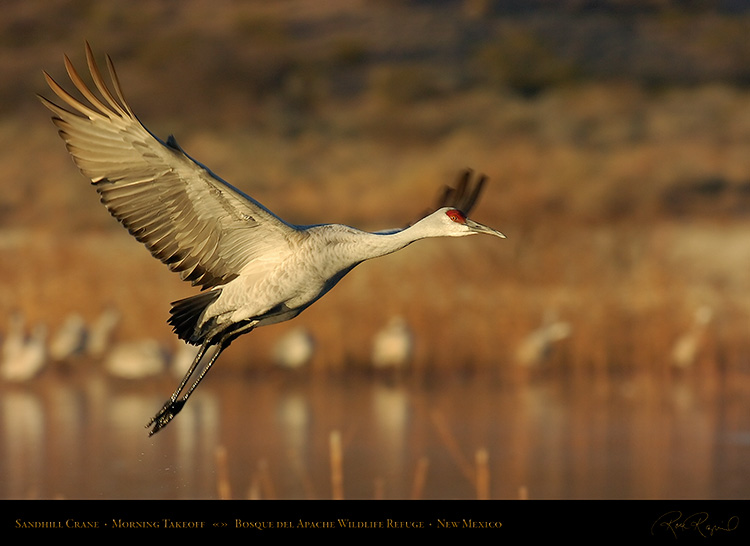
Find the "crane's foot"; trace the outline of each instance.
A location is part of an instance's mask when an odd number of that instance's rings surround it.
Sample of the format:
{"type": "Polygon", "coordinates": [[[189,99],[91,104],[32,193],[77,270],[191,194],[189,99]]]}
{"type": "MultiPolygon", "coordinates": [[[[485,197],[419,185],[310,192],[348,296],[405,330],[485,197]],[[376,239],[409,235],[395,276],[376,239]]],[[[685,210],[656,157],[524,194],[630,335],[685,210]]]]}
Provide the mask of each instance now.
{"type": "Polygon", "coordinates": [[[178,414],[185,404],[186,400],[184,399],[177,400],[168,400],[159,412],[150,420],[146,426],[146,428],[153,426],[153,429],[149,432],[149,436],[153,435],[164,427],[178,414]]]}

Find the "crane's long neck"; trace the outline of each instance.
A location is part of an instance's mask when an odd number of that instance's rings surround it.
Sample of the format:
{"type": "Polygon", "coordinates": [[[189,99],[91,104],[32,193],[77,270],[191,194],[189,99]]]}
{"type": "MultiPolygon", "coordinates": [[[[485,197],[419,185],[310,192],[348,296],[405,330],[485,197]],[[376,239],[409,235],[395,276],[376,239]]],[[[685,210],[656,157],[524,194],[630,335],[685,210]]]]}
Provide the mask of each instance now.
{"type": "Polygon", "coordinates": [[[347,244],[349,253],[354,261],[359,262],[389,254],[399,250],[418,240],[438,235],[428,228],[425,223],[420,221],[404,229],[382,232],[371,233],[367,232],[358,232],[356,239],[347,244]]]}
{"type": "Polygon", "coordinates": [[[386,255],[401,249],[413,242],[424,238],[440,235],[423,220],[405,229],[373,233],[338,224],[330,224],[303,228],[300,232],[308,234],[303,239],[303,245],[295,255],[300,261],[299,267],[306,269],[312,268],[318,277],[326,282],[318,298],[329,290],[356,265],[364,261],[386,255]]]}

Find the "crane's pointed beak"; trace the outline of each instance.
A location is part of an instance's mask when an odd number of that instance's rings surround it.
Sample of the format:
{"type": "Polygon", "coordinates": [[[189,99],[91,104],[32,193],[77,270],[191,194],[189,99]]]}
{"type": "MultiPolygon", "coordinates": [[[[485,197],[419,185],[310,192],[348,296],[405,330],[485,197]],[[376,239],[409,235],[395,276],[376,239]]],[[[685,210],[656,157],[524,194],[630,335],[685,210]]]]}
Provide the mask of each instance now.
{"type": "Polygon", "coordinates": [[[495,236],[502,238],[507,238],[504,234],[494,229],[489,227],[467,218],[466,221],[466,226],[476,233],[483,233],[495,236]]]}

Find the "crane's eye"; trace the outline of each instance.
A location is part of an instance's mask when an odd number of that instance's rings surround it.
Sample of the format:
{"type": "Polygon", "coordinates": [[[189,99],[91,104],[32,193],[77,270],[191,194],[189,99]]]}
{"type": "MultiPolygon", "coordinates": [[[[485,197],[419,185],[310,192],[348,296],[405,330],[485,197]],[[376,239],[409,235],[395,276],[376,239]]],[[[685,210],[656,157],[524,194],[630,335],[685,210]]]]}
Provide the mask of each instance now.
{"type": "Polygon", "coordinates": [[[462,224],[466,224],[466,217],[459,211],[455,209],[450,210],[446,211],[446,215],[453,221],[462,224]]]}

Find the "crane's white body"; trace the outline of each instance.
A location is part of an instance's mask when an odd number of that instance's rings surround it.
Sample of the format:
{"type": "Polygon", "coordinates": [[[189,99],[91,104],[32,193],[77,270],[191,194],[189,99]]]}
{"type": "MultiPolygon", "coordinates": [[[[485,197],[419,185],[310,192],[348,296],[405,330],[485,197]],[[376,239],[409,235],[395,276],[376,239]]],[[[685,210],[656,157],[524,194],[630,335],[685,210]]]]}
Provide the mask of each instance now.
{"type": "MultiPolygon", "coordinates": [[[[241,269],[237,278],[221,286],[221,295],[207,307],[198,327],[203,328],[212,321],[212,328],[253,320],[255,327],[286,321],[294,317],[329,291],[344,275],[361,262],[394,252],[417,240],[438,235],[437,225],[444,224],[446,228],[453,229],[453,224],[442,209],[410,227],[393,233],[381,234],[365,232],[345,225],[331,224],[308,227],[295,227],[286,240],[259,259],[252,260],[241,269]]],[[[456,228],[456,236],[465,235],[456,228]]]]}
{"type": "Polygon", "coordinates": [[[90,106],[73,97],[45,73],[48,84],[59,97],[75,110],[71,112],[41,97],[42,101],[55,115],[53,119],[77,166],[94,184],[104,205],[150,252],[186,280],[203,287],[204,293],[173,303],[170,322],[181,339],[201,346],[194,363],[172,397],[152,421],[155,432],[167,424],[176,414],[223,349],[236,337],[257,327],[292,319],[332,288],[352,268],[363,261],[393,252],[421,238],[443,236],[463,236],[481,232],[503,237],[501,233],[464,217],[477,199],[484,177],[470,194],[465,196],[468,173],[457,198],[465,203],[465,207],[443,207],[406,229],[373,234],[342,225],[296,226],[286,222],[188,156],[171,136],[165,143],[154,136],[139,121],[125,100],[111,62],[107,59],[115,94],[106,86],[87,43],[86,52],[89,69],[100,96],[89,90],[66,56],[65,65],[70,78],[90,106]],[[177,399],[208,347],[218,347],[184,397],[177,399]]]}

